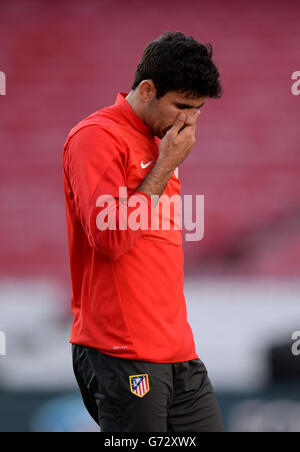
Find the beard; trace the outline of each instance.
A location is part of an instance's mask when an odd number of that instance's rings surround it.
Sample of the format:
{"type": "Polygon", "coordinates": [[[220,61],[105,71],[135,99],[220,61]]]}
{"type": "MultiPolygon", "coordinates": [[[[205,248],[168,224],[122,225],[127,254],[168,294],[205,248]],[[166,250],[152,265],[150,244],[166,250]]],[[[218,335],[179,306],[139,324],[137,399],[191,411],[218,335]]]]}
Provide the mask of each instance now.
{"type": "Polygon", "coordinates": [[[167,127],[163,130],[162,134],[163,138],[172,127],[172,125],[171,125],[167,127]]]}

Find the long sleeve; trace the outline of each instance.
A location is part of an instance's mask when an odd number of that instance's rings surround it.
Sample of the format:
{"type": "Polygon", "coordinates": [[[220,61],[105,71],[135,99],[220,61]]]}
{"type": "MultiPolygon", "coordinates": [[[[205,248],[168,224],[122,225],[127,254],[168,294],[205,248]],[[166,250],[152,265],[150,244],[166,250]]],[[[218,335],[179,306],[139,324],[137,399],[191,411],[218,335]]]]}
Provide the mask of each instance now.
{"type": "Polygon", "coordinates": [[[77,216],[88,238],[90,245],[109,260],[117,260],[125,253],[129,251],[148,226],[151,214],[151,200],[146,194],[135,192],[122,199],[119,198],[120,186],[126,194],[126,170],[127,152],[126,145],[109,130],[95,125],[91,125],[80,130],[72,137],[67,146],[64,158],[64,165],[73,193],[77,216]],[[130,217],[137,206],[143,220],[139,229],[130,227],[130,217]]]}
{"type": "Polygon", "coordinates": [[[71,305],[74,318],[70,342],[95,349],[101,353],[126,359],[163,363],[181,362],[198,359],[191,329],[188,323],[184,290],[184,259],[182,247],[182,231],[174,228],[174,213],[181,210],[176,201],[180,196],[180,181],[175,175],[170,178],[161,197],[162,203],[152,202],[153,198],[139,192],[139,188],[152,170],[159,156],[159,140],[136,114],[127,101],[127,93],[118,93],[115,104],[94,112],[74,126],[67,136],[63,151],[63,180],[72,289],[71,305]]]}

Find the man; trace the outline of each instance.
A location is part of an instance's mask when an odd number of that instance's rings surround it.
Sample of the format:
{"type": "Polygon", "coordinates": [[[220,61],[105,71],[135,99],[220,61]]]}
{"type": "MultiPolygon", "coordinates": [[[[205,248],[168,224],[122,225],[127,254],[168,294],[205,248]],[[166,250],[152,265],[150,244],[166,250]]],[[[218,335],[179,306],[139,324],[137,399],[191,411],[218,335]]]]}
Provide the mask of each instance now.
{"type": "MultiPolygon", "coordinates": [[[[74,322],[70,341],[73,345],[74,372],[86,407],[103,432],[165,431],[182,432],[186,431],[203,432],[222,431],[223,427],[214,393],[204,365],[196,354],[192,331],[187,321],[186,304],[183,292],[183,260],[181,231],[174,227],[169,230],[151,228],[150,216],[158,207],[157,203],[162,194],[171,197],[180,193],[180,183],[176,175],[178,167],[190,152],[195,142],[196,122],[207,97],[220,97],[221,91],[218,71],[211,58],[212,49],[179,32],[175,33],[167,32],[146,47],[129,94],[119,93],[115,104],[91,115],[72,129],[64,148],[64,181],[72,286],[72,306],[74,322]],[[147,227],[125,227],[138,204],[140,216],[145,213],[148,219],[147,227]],[[120,187],[129,194],[119,197],[120,187]]],[[[169,223],[174,226],[173,216],[169,223]]]]}

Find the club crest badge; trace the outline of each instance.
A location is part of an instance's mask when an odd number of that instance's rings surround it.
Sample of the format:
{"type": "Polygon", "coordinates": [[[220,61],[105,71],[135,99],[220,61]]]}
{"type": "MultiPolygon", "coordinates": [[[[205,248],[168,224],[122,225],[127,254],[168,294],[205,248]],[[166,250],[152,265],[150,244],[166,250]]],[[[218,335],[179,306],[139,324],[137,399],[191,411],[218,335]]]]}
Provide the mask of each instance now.
{"type": "Polygon", "coordinates": [[[149,382],[149,378],[148,374],[140,374],[142,375],[137,375],[129,376],[130,388],[131,392],[135,395],[139,397],[143,397],[149,392],[150,388],[149,382]]]}

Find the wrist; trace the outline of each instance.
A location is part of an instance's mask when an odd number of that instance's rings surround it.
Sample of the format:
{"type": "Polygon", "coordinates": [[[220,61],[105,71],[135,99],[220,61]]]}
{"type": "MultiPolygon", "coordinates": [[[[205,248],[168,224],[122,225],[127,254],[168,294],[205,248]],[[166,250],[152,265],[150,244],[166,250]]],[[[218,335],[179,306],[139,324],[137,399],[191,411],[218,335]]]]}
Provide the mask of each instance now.
{"type": "Polygon", "coordinates": [[[171,166],[170,165],[167,161],[160,158],[158,158],[152,170],[153,171],[158,172],[161,176],[162,177],[169,179],[172,175],[175,169],[171,166]]]}

